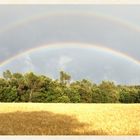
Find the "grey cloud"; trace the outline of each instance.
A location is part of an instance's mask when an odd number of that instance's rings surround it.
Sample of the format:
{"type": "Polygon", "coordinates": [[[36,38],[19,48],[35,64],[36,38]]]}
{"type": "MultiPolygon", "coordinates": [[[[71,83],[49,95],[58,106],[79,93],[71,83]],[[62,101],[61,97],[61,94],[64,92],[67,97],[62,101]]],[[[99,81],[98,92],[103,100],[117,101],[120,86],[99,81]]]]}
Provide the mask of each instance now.
{"type": "MultiPolygon", "coordinates": [[[[45,19],[41,19],[33,23],[30,23],[26,25],[22,26],[20,26],[14,30],[1,34],[0,35],[0,52],[3,47],[9,50],[9,57],[15,55],[28,49],[46,44],[58,42],[79,42],[83,43],[100,44],[124,53],[126,53],[133,57],[137,59],[140,59],[139,51],[140,51],[139,47],[140,43],[139,39],[140,33],[134,30],[126,28],[126,27],[118,25],[117,23],[107,20],[101,18],[77,15],[71,15],[67,16],[56,16],[45,19]]],[[[6,54],[7,52],[8,51],[4,51],[0,56],[0,60],[2,61],[8,58],[6,54]]]]}

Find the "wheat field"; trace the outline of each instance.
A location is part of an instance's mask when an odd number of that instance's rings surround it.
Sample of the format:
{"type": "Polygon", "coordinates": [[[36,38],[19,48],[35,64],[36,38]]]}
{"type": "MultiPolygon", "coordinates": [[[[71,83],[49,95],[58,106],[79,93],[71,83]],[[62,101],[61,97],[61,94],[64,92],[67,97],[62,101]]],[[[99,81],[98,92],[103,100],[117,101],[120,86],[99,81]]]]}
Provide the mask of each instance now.
{"type": "Polygon", "coordinates": [[[52,104],[44,103],[0,103],[0,135],[140,135],[140,104],[70,104],[50,103],[52,104]]]}

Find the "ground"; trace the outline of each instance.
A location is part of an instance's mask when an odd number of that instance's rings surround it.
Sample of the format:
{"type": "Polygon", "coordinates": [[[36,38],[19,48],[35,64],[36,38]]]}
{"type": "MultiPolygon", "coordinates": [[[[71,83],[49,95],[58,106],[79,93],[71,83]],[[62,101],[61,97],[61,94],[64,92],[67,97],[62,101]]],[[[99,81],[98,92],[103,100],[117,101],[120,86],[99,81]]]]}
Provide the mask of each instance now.
{"type": "Polygon", "coordinates": [[[0,103],[0,135],[140,135],[140,104],[71,104],[49,103],[51,104],[45,103],[0,103]]]}

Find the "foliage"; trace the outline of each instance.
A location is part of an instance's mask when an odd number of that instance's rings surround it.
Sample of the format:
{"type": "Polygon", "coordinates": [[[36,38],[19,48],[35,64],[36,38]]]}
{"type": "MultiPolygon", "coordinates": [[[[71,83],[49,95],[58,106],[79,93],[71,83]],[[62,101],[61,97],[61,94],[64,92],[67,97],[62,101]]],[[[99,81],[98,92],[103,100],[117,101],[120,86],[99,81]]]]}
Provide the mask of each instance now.
{"type": "Polygon", "coordinates": [[[105,81],[103,81],[99,86],[99,87],[101,94],[100,93],[101,97],[101,102],[104,103],[114,103],[118,102],[119,98],[119,94],[118,90],[113,82],[105,81]]]}
{"type": "Polygon", "coordinates": [[[139,90],[134,88],[124,87],[123,86],[120,90],[120,102],[127,103],[136,103],[140,102],[140,101],[139,98],[140,100],[139,95],[139,90]]]}
{"type": "Polygon", "coordinates": [[[23,74],[21,73],[12,73],[12,72],[8,70],[4,72],[3,71],[3,76],[0,80],[0,102],[35,102],[56,103],[61,103],[59,102],[66,103],[119,103],[117,102],[126,103],[140,103],[140,86],[137,86],[115,85],[115,83],[108,81],[103,81],[99,84],[92,83],[91,81],[85,79],[78,81],[71,82],[71,75],[63,71],[60,71],[60,75],[59,80],[54,80],[46,76],[42,75],[36,75],[35,73],[31,72],[23,74]]]}

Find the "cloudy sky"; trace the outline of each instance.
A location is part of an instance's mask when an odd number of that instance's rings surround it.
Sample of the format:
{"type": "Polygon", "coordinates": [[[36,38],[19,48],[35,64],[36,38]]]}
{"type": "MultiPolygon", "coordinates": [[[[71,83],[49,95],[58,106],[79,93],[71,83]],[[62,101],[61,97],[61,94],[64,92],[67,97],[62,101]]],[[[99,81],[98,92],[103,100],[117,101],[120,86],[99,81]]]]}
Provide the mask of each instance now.
{"type": "Polygon", "coordinates": [[[140,84],[140,10],[140,6],[110,5],[18,5],[1,5],[0,8],[0,76],[4,70],[9,69],[13,72],[24,72],[33,71],[39,74],[45,74],[54,78],[58,78],[59,71],[64,70],[72,75],[73,80],[86,78],[95,82],[100,82],[103,80],[111,80],[123,84],[140,84]]]}

